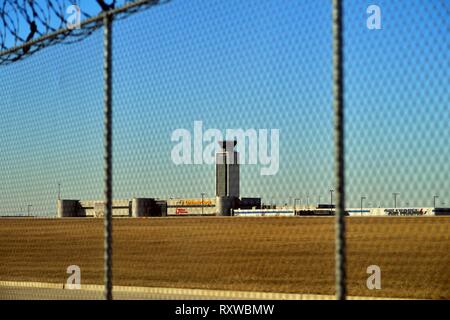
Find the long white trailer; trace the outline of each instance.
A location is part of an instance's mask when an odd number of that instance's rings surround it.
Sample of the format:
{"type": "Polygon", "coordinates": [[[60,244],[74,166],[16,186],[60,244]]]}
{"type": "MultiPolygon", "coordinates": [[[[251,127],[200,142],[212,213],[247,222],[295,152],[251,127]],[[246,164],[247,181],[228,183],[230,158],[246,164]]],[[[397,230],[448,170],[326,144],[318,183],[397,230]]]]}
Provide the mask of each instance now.
{"type": "Polygon", "coordinates": [[[233,210],[233,215],[236,216],[250,217],[259,216],[295,216],[295,211],[292,209],[251,209],[247,210],[235,209],[237,210],[233,210]]]}
{"type": "Polygon", "coordinates": [[[345,211],[351,216],[431,216],[435,215],[434,212],[434,208],[428,207],[424,207],[420,208],[361,208],[350,208],[345,211]]]}
{"type": "MultiPolygon", "coordinates": [[[[450,208],[441,208],[423,207],[421,208],[350,208],[346,209],[346,215],[351,216],[436,216],[450,216],[450,208]]],[[[248,217],[263,216],[332,216],[335,212],[334,208],[329,209],[305,208],[301,208],[296,210],[292,209],[253,209],[245,210],[237,209],[233,211],[233,216],[244,216],[248,217]]]]}

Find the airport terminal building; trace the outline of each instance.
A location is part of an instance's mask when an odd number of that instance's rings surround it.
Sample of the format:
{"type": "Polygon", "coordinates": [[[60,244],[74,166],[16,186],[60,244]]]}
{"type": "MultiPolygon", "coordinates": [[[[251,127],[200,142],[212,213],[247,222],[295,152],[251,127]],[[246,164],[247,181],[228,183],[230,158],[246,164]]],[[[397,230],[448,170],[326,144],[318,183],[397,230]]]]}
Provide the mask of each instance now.
{"type": "MultiPolygon", "coordinates": [[[[112,207],[112,213],[114,217],[159,217],[164,216],[211,215],[219,215],[230,216],[235,209],[261,209],[261,198],[240,198],[240,181],[239,154],[235,149],[237,141],[219,141],[220,149],[216,154],[215,198],[172,198],[168,199],[146,198],[142,197],[129,199],[113,200],[112,207]]],[[[60,199],[57,204],[57,213],[58,217],[104,217],[104,201],[100,200],[76,200],[60,199]]]]}

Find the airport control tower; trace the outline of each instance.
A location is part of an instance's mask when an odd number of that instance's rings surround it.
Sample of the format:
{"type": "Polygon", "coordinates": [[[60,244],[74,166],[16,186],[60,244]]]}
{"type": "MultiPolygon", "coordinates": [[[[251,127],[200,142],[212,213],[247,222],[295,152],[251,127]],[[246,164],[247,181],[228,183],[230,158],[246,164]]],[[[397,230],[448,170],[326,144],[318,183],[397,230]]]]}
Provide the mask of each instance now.
{"type": "Polygon", "coordinates": [[[239,155],[234,149],[238,141],[234,140],[235,141],[218,141],[221,148],[216,154],[216,194],[217,202],[216,200],[217,215],[231,215],[231,208],[235,208],[239,200],[239,155]]]}

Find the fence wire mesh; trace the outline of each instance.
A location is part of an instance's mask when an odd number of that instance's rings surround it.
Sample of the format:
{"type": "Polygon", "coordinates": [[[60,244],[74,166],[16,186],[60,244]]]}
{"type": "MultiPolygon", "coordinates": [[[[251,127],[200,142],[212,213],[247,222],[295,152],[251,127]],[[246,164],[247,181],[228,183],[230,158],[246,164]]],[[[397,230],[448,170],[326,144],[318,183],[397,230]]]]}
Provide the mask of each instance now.
{"type": "MultiPolygon", "coordinates": [[[[333,1],[167,1],[148,1],[148,5],[120,11],[112,23],[112,203],[113,229],[112,282],[105,281],[103,230],[105,213],[104,178],[104,47],[102,29],[104,12],[98,2],[60,2],[50,1],[37,2],[39,33],[31,36],[33,40],[60,30],[67,22],[67,7],[76,4],[82,13],[81,29],[69,30],[27,47],[28,27],[34,12],[17,9],[29,2],[1,1],[0,94],[0,242],[0,299],[100,299],[104,285],[114,284],[113,299],[192,299],[239,298],[330,299],[347,294],[336,285],[336,254],[335,205],[339,205],[339,181],[335,180],[336,128],[333,56],[333,1]],[[55,15],[52,10],[62,13],[45,30],[43,21],[55,15]],[[66,290],[80,281],[82,290],[66,290]],[[231,162],[239,151],[239,167],[231,162]],[[231,141],[221,150],[220,140],[231,141]],[[79,36],[84,40],[65,46],[79,36]]],[[[345,135],[345,224],[346,260],[340,269],[348,275],[342,284],[350,297],[450,299],[449,232],[450,216],[449,154],[449,4],[444,1],[364,1],[334,1],[342,4],[342,100],[345,135]]],[[[114,1],[114,10],[140,1],[114,1]]]]}
{"type": "MultiPolygon", "coordinates": [[[[350,223],[347,237],[349,245],[348,274],[359,275],[349,279],[349,287],[363,289],[367,286],[362,280],[368,276],[363,266],[378,265],[382,274],[381,290],[377,290],[387,296],[392,296],[403,290],[414,298],[449,298],[450,274],[448,270],[450,246],[448,218],[430,217],[419,218],[410,216],[449,212],[450,169],[449,119],[449,55],[447,50],[449,43],[449,3],[445,1],[377,1],[378,8],[372,7],[373,1],[360,1],[352,6],[351,1],[344,1],[346,10],[344,15],[345,61],[346,162],[347,174],[346,188],[349,207],[356,211],[370,211],[397,216],[387,220],[376,219],[359,232],[362,222],[350,223]],[[367,7],[373,16],[380,9],[380,29],[369,30],[361,27],[360,12],[364,13],[367,7]],[[370,237],[377,237],[371,242],[362,241],[370,237]]],[[[376,27],[377,21],[369,20],[369,26],[376,27]]]]}

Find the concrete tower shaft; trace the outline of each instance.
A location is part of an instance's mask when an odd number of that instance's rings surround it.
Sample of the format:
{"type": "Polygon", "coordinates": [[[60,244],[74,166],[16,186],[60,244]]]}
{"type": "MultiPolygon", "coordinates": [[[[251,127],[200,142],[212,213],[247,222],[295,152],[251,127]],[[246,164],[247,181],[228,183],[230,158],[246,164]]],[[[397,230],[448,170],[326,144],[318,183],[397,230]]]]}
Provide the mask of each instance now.
{"type": "Polygon", "coordinates": [[[218,215],[231,215],[231,209],[236,207],[238,203],[240,194],[239,159],[239,154],[234,149],[238,141],[218,141],[221,148],[216,154],[216,206],[218,215]]]}

